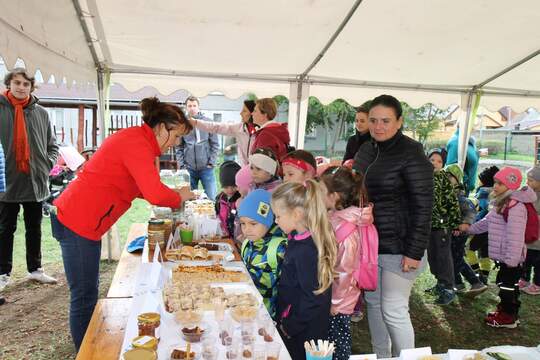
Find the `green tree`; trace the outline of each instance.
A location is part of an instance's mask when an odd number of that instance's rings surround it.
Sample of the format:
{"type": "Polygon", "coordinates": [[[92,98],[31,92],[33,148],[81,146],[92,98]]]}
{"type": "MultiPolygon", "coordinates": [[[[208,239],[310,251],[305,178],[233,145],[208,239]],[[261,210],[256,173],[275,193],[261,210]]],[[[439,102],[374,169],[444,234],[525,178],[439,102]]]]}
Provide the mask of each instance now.
{"type": "Polygon", "coordinates": [[[306,127],[306,133],[312,132],[316,127],[321,126],[329,130],[335,129],[333,137],[329,147],[330,152],[333,153],[335,148],[336,143],[340,137],[347,137],[351,131],[347,125],[355,121],[355,108],[342,99],[338,99],[327,105],[323,105],[316,97],[310,97],[309,100],[306,127]]]}
{"type": "Polygon", "coordinates": [[[425,145],[432,133],[439,128],[446,112],[446,110],[439,109],[434,104],[430,103],[424,105],[416,109],[411,107],[406,103],[402,103],[404,120],[404,129],[412,132],[412,136],[420,142],[425,145]]]}

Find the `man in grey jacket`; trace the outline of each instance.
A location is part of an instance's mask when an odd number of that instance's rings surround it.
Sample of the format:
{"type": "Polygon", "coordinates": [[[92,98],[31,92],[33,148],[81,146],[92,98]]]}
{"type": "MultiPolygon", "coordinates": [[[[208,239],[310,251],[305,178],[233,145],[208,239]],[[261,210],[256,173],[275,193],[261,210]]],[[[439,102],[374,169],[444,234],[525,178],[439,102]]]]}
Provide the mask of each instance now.
{"type": "MultiPolygon", "coordinates": [[[[190,133],[182,137],[180,144],[176,149],[176,153],[179,169],[186,169],[190,172],[191,189],[197,189],[200,180],[209,199],[215,199],[217,191],[216,188],[216,182],[214,174],[214,168],[216,164],[219,147],[219,142],[216,134],[211,134],[199,129],[194,128],[190,133]]],[[[199,101],[196,97],[190,96],[186,101],[186,105],[190,118],[194,119],[210,121],[210,119],[204,117],[199,110],[199,101]]]]}
{"type": "Polygon", "coordinates": [[[14,235],[17,225],[18,214],[22,205],[24,212],[26,247],[26,259],[29,279],[44,283],[56,283],[56,279],[45,274],[41,266],[41,237],[42,203],[49,195],[48,175],[58,156],[58,148],[46,110],[38,104],[38,99],[32,94],[36,80],[24,68],[15,68],[5,76],[4,83],[7,90],[0,95],[0,140],[5,156],[5,166],[6,188],[4,193],[0,194],[0,291],[9,284],[12,265],[14,235]]]}

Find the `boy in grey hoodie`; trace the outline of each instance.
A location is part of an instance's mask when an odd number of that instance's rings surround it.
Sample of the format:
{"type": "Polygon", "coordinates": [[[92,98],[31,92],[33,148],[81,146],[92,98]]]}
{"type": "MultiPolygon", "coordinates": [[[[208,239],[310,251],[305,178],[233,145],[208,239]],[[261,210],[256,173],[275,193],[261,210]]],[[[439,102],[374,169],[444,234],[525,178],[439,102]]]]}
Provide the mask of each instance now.
{"type": "MultiPolygon", "coordinates": [[[[540,295],[540,239],[527,245],[527,254],[525,263],[523,276],[519,283],[520,290],[529,295],[540,295]],[[531,276],[534,269],[534,275],[529,283],[531,276]]],[[[537,165],[527,171],[527,185],[533,190],[534,190],[537,196],[537,200],[534,202],[534,206],[538,214],[540,215],[540,165],[537,165]]]]}

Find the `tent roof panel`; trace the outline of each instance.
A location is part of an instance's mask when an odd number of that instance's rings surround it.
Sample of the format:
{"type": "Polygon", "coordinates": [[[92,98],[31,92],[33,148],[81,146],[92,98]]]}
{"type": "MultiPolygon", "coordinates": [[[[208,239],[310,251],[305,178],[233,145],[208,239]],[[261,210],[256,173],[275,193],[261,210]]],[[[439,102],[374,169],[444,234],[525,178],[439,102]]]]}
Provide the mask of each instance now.
{"type": "Polygon", "coordinates": [[[11,69],[18,58],[23,59],[27,69],[33,72],[39,68],[46,80],[53,74],[60,80],[66,76],[69,85],[73,79],[82,84],[90,81],[94,81],[96,76],[95,67],[78,18],[72,2],[68,0],[56,0],[53,7],[49,2],[37,0],[29,0],[25,1],[13,1],[3,2],[0,14],[0,53],[5,61],[7,67],[11,69]]]}
{"type": "Polygon", "coordinates": [[[120,0],[115,1],[96,0],[107,44],[114,64],[165,69],[179,69],[183,71],[205,71],[229,73],[284,74],[299,74],[310,64],[349,9],[351,3],[343,1],[339,2],[330,0],[274,1],[258,1],[238,0],[222,2],[209,0],[195,1],[170,1],[166,0],[146,1],[120,0]]]}
{"type": "MultiPolygon", "coordinates": [[[[369,81],[441,85],[476,85],[537,49],[540,40],[537,23],[539,7],[538,1],[530,0],[511,3],[501,0],[467,1],[421,0],[404,2],[400,0],[363,1],[350,22],[311,75],[336,77],[369,81]]],[[[540,79],[535,76],[537,82],[528,84],[540,90],[540,79]]]]}

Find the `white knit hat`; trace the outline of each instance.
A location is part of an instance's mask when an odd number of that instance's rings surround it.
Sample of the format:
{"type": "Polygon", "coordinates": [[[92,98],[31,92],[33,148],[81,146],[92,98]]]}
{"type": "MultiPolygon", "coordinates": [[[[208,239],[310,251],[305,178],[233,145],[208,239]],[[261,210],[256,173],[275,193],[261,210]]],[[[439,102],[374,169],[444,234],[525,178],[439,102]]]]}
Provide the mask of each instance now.
{"type": "Polygon", "coordinates": [[[266,155],[261,153],[257,153],[250,155],[249,160],[250,165],[252,165],[265,171],[272,175],[276,175],[276,170],[277,172],[278,165],[277,161],[266,155]]]}

